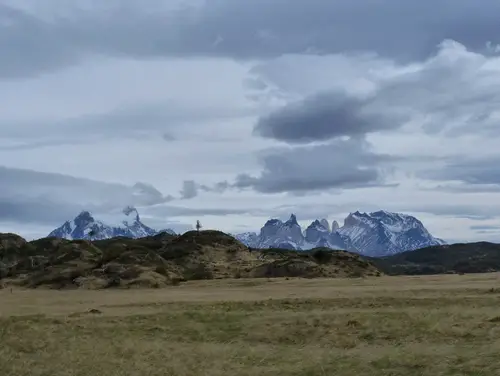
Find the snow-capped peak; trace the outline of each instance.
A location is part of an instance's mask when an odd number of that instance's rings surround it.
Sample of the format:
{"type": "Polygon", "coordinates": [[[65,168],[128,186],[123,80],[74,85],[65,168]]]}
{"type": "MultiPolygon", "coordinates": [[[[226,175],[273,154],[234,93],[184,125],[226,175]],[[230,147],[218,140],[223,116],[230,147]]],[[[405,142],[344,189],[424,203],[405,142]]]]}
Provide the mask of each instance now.
{"type": "Polygon", "coordinates": [[[97,220],[89,211],[83,211],[79,214],[71,221],[66,221],[63,225],[51,232],[48,236],[69,239],[79,239],[98,240],[121,236],[132,238],[138,238],[155,235],[162,232],[174,233],[173,230],[167,229],[159,232],[147,226],[141,222],[137,209],[131,206],[127,206],[119,213],[109,213],[105,215],[101,215],[101,220],[97,220]]]}
{"type": "Polygon", "coordinates": [[[249,244],[256,244],[254,243],[258,241],[258,234],[254,232],[248,232],[244,233],[236,234],[233,236],[238,240],[244,244],[248,245],[249,244]]]}
{"type": "Polygon", "coordinates": [[[265,223],[264,227],[275,226],[280,226],[284,223],[281,220],[277,219],[270,219],[265,223]]]}
{"type": "Polygon", "coordinates": [[[314,228],[320,230],[320,231],[329,232],[328,227],[326,227],[323,223],[318,220],[314,220],[308,227],[309,228],[314,228]]]}
{"type": "Polygon", "coordinates": [[[368,213],[360,213],[359,211],[352,213],[345,219],[343,227],[337,231],[343,238],[348,238],[350,247],[363,253],[367,250],[369,255],[378,256],[413,250],[424,247],[436,245],[440,244],[440,240],[434,238],[417,218],[406,214],[396,213],[381,210],[376,212],[368,213]]]}

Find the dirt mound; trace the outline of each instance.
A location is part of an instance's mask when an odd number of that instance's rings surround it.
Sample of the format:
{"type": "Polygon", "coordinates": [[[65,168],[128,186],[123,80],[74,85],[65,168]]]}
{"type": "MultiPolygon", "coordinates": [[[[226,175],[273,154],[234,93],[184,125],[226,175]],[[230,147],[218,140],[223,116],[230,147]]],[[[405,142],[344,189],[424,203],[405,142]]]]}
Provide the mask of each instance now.
{"type": "Polygon", "coordinates": [[[231,278],[296,277],[359,277],[367,275],[380,275],[377,269],[370,263],[358,256],[350,253],[321,249],[305,252],[278,250],[251,250],[233,237],[218,231],[192,231],[179,236],[164,234],[140,239],[118,238],[92,242],[83,240],[71,241],[53,238],[41,239],[30,243],[18,241],[9,246],[9,263],[4,265],[1,277],[25,287],[34,288],[44,286],[55,288],[108,288],[161,287],[189,280],[231,278]]]}

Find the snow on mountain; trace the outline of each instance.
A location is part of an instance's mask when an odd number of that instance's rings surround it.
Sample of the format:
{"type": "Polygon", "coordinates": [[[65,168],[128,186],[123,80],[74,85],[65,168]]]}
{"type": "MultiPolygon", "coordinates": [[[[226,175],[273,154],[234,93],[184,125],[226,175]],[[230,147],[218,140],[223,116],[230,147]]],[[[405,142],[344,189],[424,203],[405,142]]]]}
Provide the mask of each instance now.
{"type": "Polygon", "coordinates": [[[232,235],[238,240],[244,244],[248,245],[249,244],[256,244],[258,240],[258,234],[254,232],[246,232],[244,233],[236,234],[232,235]]]}
{"type": "Polygon", "coordinates": [[[322,219],[319,221],[322,226],[329,231],[331,231],[331,230],[330,226],[327,220],[326,219],[322,219]]]}
{"type": "Polygon", "coordinates": [[[441,240],[433,237],[419,220],[412,216],[384,211],[369,213],[363,213],[357,212],[349,214],[344,220],[344,224],[341,228],[335,220],[330,230],[327,220],[315,220],[307,227],[303,233],[297,221],[296,216],[292,214],[289,220],[284,222],[278,219],[271,219],[262,227],[260,234],[252,233],[237,235],[238,239],[248,246],[258,248],[267,248],[271,247],[302,250],[318,247],[326,247],[334,249],[343,249],[371,256],[382,256],[445,243],[441,240]]]}
{"type": "Polygon", "coordinates": [[[338,230],[339,234],[344,237],[349,239],[350,247],[360,251],[367,250],[371,256],[380,256],[394,254],[403,251],[408,251],[420,248],[442,244],[442,240],[433,237],[419,220],[412,216],[384,211],[378,211],[371,213],[362,213],[358,212],[352,213],[345,219],[343,227],[338,230]]]}
{"type": "Polygon", "coordinates": [[[331,231],[333,232],[339,229],[340,227],[338,222],[334,220],[332,223],[331,231]]]}
{"type": "Polygon", "coordinates": [[[319,221],[320,220],[315,220],[306,228],[305,233],[305,238],[308,243],[317,243],[321,238],[325,238],[326,240],[329,236],[330,234],[329,225],[327,228],[324,223],[319,221]]]}
{"type": "Polygon", "coordinates": [[[156,234],[166,232],[171,234],[175,234],[174,230],[168,229],[160,231],[155,230],[142,223],[138,211],[133,207],[127,206],[122,212],[117,215],[104,215],[98,221],[89,211],[83,211],[71,221],[67,221],[61,226],[50,233],[47,237],[54,237],[67,239],[71,240],[76,239],[99,240],[121,236],[131,238],[139,238],[156,235],[156,234]]]}
{"type": "Polygon", "coordinates": [[[266,223],[262,228],[255,244],[248,246],[259,248],[273,248],[296,249],[302,249],[300,248],[304,243],[304,237],[300,226],[297,221],[296,217],[293,213],[285,223],[278,219],[272,219],[266,222],[266,223]]]}

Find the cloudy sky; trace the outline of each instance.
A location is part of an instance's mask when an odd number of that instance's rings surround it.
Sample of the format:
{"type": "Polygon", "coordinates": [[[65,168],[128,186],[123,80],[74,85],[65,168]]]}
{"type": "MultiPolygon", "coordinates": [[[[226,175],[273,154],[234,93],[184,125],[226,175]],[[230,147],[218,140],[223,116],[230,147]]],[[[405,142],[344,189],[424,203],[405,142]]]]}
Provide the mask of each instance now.
{"type": "Polygon", "coordinates": [[[433,234],[449,241],[500,240],[500,22],[500,2],[496,0],[358,0],[41,0],[0,0],[0,232],[13,231],[29,238],[41,237],[85,208],[96,213],[113,213],[126,205],[136,205],[145,223],[157,228],[185,229],[199,219],[205,227],[234,232],[258,230],[269,217],[287,218],[294,211],[303,224],[320,217],[342,221],[349,212],[382,209],[412,214],[420,218],[433,234]]]}

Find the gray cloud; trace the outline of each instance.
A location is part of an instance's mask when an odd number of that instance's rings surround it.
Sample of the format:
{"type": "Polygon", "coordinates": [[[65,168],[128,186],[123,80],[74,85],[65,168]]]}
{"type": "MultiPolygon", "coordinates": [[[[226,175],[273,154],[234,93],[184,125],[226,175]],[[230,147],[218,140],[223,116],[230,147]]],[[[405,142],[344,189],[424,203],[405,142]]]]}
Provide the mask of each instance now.
{"type": "Polygon", "coordinates": [[[500,239],[498,237],[498,231],[490,230],[475,230],[476,234],[487,235],[496,235],[497,237],[498,238],[492,241],[496,242],[498,242],[500,239]]]}
{"type": "MultiPolygon", "coordinates": [[[[26,170],[8,168],[0,166],[0,222],[19,223],[30,223],[47,226],[58,226],[65,221],[75,217],[81,210],[88,210],[98,215],[105,214],[120,213],[122,208],[129,205],[137,207],[145,223],[159,229],[169,227],[184,231],[190,225],[173,221],[172,218],[186,216],[223,215],[248,213],[249,209],[193,208],[171,205],[167,204],[176,198],[169,195],[165,196],[150,184],[139,182],[131,186],[102,182],[65,175],[26,170]]],[[[184,181],[183,198],[194,198],[199,190],[208,190],[209,188],[191,181],[184,181]]]]}
{"type": "Polygon", "coordinates": [[[164,140],[168,142],[174,141],[178,139],[172,134],[168,132],[166,132],[162,134],[163,141],[164,140]]]}
{"type": "Polygon", "coordinates": [[[384,155],[378,155],[369,150],[369,145],[361,139],[344,140],[340,139],[325,145],[306,146],[291,148],[280,148],[271,150],[262,156],[263,172],[257,177],[244,174],[238,175],[233,186],[240,189],[251,188],[262,193],[295,192],[307,192],[337,188],[344,189],[383,185],[385,176],[389,171],[390,165],[394,158],[384,155]]]}
{"type": "Polygon", "coordinates": [[[491,232],[496,232],[500,231],[500,226],[484,225],[474,225],[469,227],[471,230],[475,230],[491,232]]]}
{"type": "Polygon", "coordinates": [[[398,0],[379,0],[360,4],[347,0],[311,0],[305,5],[301,2],[256,0],[249,2],[245,0],[209,0],[198,4],[188,1],[182,6],[172,7],[168,1],[153,1],[146,8],[134,1],[122,1],[99,6],[98,2],[78,3],[45,2],[45,9],[49,9],[42,17],[38,15],[36,2],[23,2],[30,5],[21,10],[3,4],[0,10],[0,50],[9,52],[2,60],[0,68],[1,76],[6,77],[31,75],[73,63],[93,53],[141,58],[171,56],[220,56],[243,59],[273,57],[288,53],[302,53],[308,51],[323,53],[332,53],[367,50],[402,60],[420,59],[430,54],[438,43],[447,38],[454,39],[472,48],[484,49],[488,41],[494,42],[500,33],[500,25],[495,15],[500,13],[500,4],[494,0],[483,0],[480,7],[467,0],[439,0],[402,3],[398,0]],[[65,16],[55,17],[56,10],[65,16]],[[392,36],[391,43],[387,43],[387,35],[392,36]]]}
{"type": "Polygon", "coordinates": [[[184,207],[172,205],[160,205],[156,206],[146,207],[141,209],[141,213],[144,213],[148,215],[159,217],[165,217],[169,218],[173,217],[194,216],[203,216],[207,215],[214,216],[239,215],[244,214],[248,214],[252,209],[244,208],[233,209],[231,208],[194,208],[184,207]]]}
{"type": "Polygon", "coordinates": [[[452,190],[466,192],[474,192],[483,191],[494,192],[492,191],[500,192],[500,170],[498,166],[500,165],[500,156],[494,155],[495,156],[477,158],[465,157],[457,157],[452,159],[448,158],[433,168],[419,172],[419,177],[427,179],[441,181],[455,181],[463,183],[464,185],[447,186],[448,190],[452,190]]]}
{"type": "Polygon", "coordinates": [[[201,191],[204,192],[223,193],[234,186],[227,181],[219,182],[210,186],[198,183],[193,180],[184,180],[183,183],[182,188],[180,192],[180,199],[191,199],[197,197],[201,191]]]}
{"type": "Polygon", "coordinates": [[[63,204],[47,200],[24,200],[6,199],[0,198],[0,222],[5,221],[9,222],[28,223],[41,223],[51,225],[58,225],[64,221],[74,217],[82,210],[86,209],[84,206],[70,203],[63,204]]]}
{"type": "Polygon", "coordinates": [[[266,116],[260,118],[254,129],[254,133],[267,138],[273,138],[291,143],[298,142],[308,142],[329,139],[342,136],[362,135],[367,133],[399,127],[402,123],[396,119],[391,119],[388,114],[374,113],[369,110],[369,100],[350,97],[345,93],[333,92],[315,95],[300,102],[290,104],[266,116]]]}
{"type": "Polygon", "coordinates": [[[457,204],[444,204],[434,203],[430,204],[424,203],[413,205],[400,205],[398,210],[405,212],[426,213],[441,216],[445,216],[457,218],[461,218],[475,220],[489,220],[497,217],[500,209],[496,206],[489,205],[457,204]]]}
{"type": "Polygon", "coordinates": [[[46,72],[76,63],[81,57],[79,49],[72,46],[69,36],[59,32],[55,25],[47,23],[21,10],[5,5],[0,3],[0,50],[3,51],[0,61],[0,78],[24,77],[46,72]]]}
{"type": "Polygon", "coordinates": [[[128,205],[139,206],[153,205],[167,202],[172,200],[172,196],[165,196],[151,185],[139,182],[132,186],[102,182],[59,174],[38,172],[30,170],[14,169],[0,166],[0,220],[45,221],[50,221],[66,219],[73,216],[83,209],[94,211],[121,208],[128,205]]]}
{"type": "MultiPolygon", "coordinates": [[[[357,136],[375,132],[394,130],[407,126],[433,134],[442,133],[450,137],[455,137],[469,133],[482,133],[490,135],[498,135],[498,117],[500,113],[498,106],[500,102],[498,57],[492,58],[467,51],[463,45],[448,40],[442,43],[436,55],[419,64],[412,66],[391,66],[392,74],[387,74],[379,67],[381,73],[375,75],[364,72],[364,79],[374,89],[362,95],[348,92],[348,83],[344,83],[345,87],[310,95],[301,101],[288,104],[259,119],[254,128],[255,134],[291,143],[322,141],[343,136],[357,136]]],[[[272,82],[278,68],[287,64],[279,60],[276,68],[263,67],[254,71],[257,75],[260,70],[265,79],[272,82]]],[[[283,77],[286,73],[281,72],[278,76],[276,83],[287,82],[283,77]]],[[[326,71],[315,74],[321,76],[328,74],[327,70],[335,67],[322,67],[326,71]]],[[[292,79],[296,68],[288,72],[292,79]]],[[[378,66],[380,61],[374,58],[374,65],[378,66]]]]}
{"type": "MultiPolygon", "coordinates": [[[[456,184],[451,183],[439,184],[431,188],[432,187],[421,188],[422,190],[433,191],[440,191],[454,193],[495,193],[500,191],[499,186],[494,184],[473,184],[473,185],[461,182],[462,183],[456,184]]],[[[419,176],[422,177],[429,178],[429,171],[426,171],[426,173],[420,173],[419,176]]],[[[438,178],[439,174],[434,171],[431,178],[435,180],[438,178]]]]}
{"type": "Polygon", "coordinates": [[[180,192],[180,194],[182,199],[191,199],[197,196],[198,194],[198,186],[195,181],[191,180],[188,180],[183,182],[183,186],[180,192]]]}
{"type": "Polygon", "coordinates": [[[171,102],[156,104],[138,104],[132,106],[117,108],[108,112],[84,115],[51,122],[41,122],[37,120],[30,122],[0,122],[0,135],[6,137],[23,137],[23,144],[19,145],[0,147],[4,150],[41,147],[61,144],[66,142],[77,143],[89,143],[97,141],[103,136],[116,138],[130,136],[136,138],[151,131],[164,132],[157,136],[170,141],[175,140],[175,136],[165,131],[205,121],[230,119],[253,114],[255,110],[250,109],[219,107],[188,105],[184,103],[175,103],[171,102]],[[45,140],[47,134],[52,136],[45,140]]]}

